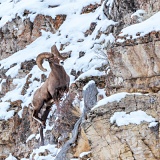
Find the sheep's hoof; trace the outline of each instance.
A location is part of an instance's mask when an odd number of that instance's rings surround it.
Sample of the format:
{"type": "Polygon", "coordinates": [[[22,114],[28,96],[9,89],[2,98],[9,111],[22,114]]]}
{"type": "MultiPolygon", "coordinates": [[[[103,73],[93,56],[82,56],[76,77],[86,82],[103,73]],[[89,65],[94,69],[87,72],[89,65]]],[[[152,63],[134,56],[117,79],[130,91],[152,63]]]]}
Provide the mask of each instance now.
{"type": "Polygon", "coordinates": [[[46,123],[44,122],[42,122],[42,125],[41,125],[44,130],[46,127],[46,123]]]}
{"type": "Polygon", "coordinates": [[[47,127],[43,125],[42,124],[42,128],[45,129],[47,127]]]}

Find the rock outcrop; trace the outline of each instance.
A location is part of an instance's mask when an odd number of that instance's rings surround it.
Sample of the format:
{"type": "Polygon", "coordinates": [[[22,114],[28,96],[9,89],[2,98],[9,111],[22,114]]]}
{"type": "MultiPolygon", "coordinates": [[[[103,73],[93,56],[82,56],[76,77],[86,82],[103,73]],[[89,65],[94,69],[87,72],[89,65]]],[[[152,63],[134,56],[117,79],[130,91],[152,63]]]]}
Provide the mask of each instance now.
{"type": "Polygon", "coordinates": [[[159,141],[159,124],[153,127],[149,127],[149,123],[144,122],[138,125],[134,124],[124,125],[119,127],[116,123],[111,124],[110,119],[112,115],[116,112],[120,112],[125,111],[123,112],[129,113],[134,111],[141,110],[145,111],[149,115],[155,117],[156,121],[159,121],[160,113],[160,109],[159,105],[160,101],[160,96],[156,94],[148,95],[138,95],[129,95],[124,98],[119,102],[115,101],[113,103],[109,103],[100,107],[96,108],[89,113],[87,121],[83,125],[84,130],[89,140],[89,143],[91,147],[92,155],[92,160],[115,160],[113,159],[122,160],[126,159],[129,160],[140,160],[144,159],[149,160],[157,160],[160,158],[159,141]]]}
{"type": "MultiPolygon", "coordinates": [[[[66,15],[57,15],[54,20],[52,17],[39,14],[40,15],[37,15],[33,22],[28,18],[22,20],[22,18],[17,16],[17,17],[10,22],[8,22],[1,28],[0,29],[0,46],[1,44],[0,53],[0,60],[5,58],[20,50],[24,49],[24,48],[39,37],[41,36],[41,30],[50,31],[51,33],[55,33],[55,32],[60,26],[64,21],[66,17],[66,15]]],[[[28,11],[24,11],[24,16],[28,17],[26,16],[30,13],[28,11]]]]}
{"type": "MultiPolygon", "coordinates": [[[[23,103],[19,100],[11,103],[9,100],[10,106],[10,110],[14,110],[14,117],[6,121],[0,120],[0,159],[5,158],[11,153],[18,158],[29,158],[30,154],[34,148],[40,147],[39,141],[34,138],[26,142],[27,138],[32,134],[38,134],[39,125],[32,120],[32,110],[27,106],[23,108],[22,118],[17,114],[22,108],[21,103],[23,103]]],[[[59,28],[64,21],[67,15],[57,15],[54,20],[52,17],[43,15],[37,15],[33,23],[27,18],[23,20],[18,16],[10,22],[7,22],[0,30],[0,36],[1,34],[0,41],[1,46],[0,53],[0,60],[6,58],[16,52],[23,49],[32,42],[41,36],[41,30],[49,31],[53,33],[59,28]]],[[[26,61],[22,63],[17,75],[13,78],[12,79],[10,75],[8,76],[5,75],[8,69],[1,68],[0,72],[0,76],[1,88],[0,97],[2,97],[8,92],[12,90],[16,87],[13,83],[13,79],[16,78],[23,78],[28,75],[26,82],[21,91],[21,95],[25,95],[26,91],[29,87],[30,83],[30,79],[33,75],[29,74],[35,64],[35,60],[29,60],[31,61],[26,61]]],[[[45,143],[53,144],[53,141],[58,141],[56,136],[57,132],[59,137],[63,131],[59,132],[58,133],[59,129],[55,134],[54,130],[53,133],[49,132],[45,134],[47,138],[45,143]]],[[[67,121],[63,119],[61,122],[55,125],[55,128],[60,126],[66,125],[67,121]]],[[[41,79],[42,83],[46,78],[43,74],[41,79]]],[[[71,128],[67,127],[68,131],[72,129],[73,125],[71,123],[71,128]]],[[[25,11],[24,16],[28,14],[28,11],[25,11]]],[[[50,119],[54,121],[55,122],[54,116],[50,119]]],[[[74,124],[76,120],[71,119],[74,124]]],[[[70,113],[72,111],[66,110],[70,113]]],[[[39,81],[39,79],[36,80],[39,81]]]]}
{"type": "MultiPolygon", "coordinates": [[[[160,47],[160,43],[159,38],[155,36],[151,37],[151,35],[159,35],[159,32],[152,32],[154,33],[150,33],[144,37],[142,37],[132,40],[136,42],[134,43],[129,43],[125,41],[121,43],[115,43],[115,45],[107,52],[109,61],[110,63],[111,70],[113,74],[112,76],[114,77],[112,82],[108,81],[109,82],[108,86],[115,88],[120,91],[124,90],[129,92],[133,92],[150,93],[150,92],[157,93],[160,89],[160,83],[159,79],[160,71],[160,53],[159,49],[160,47]],[[119,88],[117,87],[115,86],[119,86],[119,88]]],[[[133,39],[129,40],[127,41],[133,41],[131,40],[133,39]]]]}
{"type": "Polygon", "coordinates": [[[122,92],[123,91],[133,93],[138,92],[146,95],[128,95],[119,102],[115,101],[99,107],[90,112],[87,119],[83,124],[83,128],[88,138],[92,153],[92,160],[110,160],[114,159],[121,160],[125,159],[132,160],[152,159],[156,160],[160,159],[160,150],[159,146],[160,142],[159,125],[160,115],[159,104],[160,96],[159,98],[160,76],[160,62],[159,55],[160,57],[159,31],[149,33],[144,36],[140,36],[140,33],[136,33],[138,38],[132,39],[132,37],[128,38],[126,34],[120,38],[119,34],[124,27],[131,25],[135,23],[140,23],[140,21],[133,21],[131,15],[139,9],[142,9],[146,12],[142,20],[143,21],[159,11],[159,7],[154,4],[159,4],[159,1],[131,1],[133,2],[125,1],[119,1],[115,0],[111,6],[106,5],[108,1],[105,1],[104,12],[108,18],[118,22],[116,26],[110,27],[113,28],[107,31],[112,31],[116,39],[114,44],[108,46],[107,55],[110,65],[110,69],[106,77],[106,95],[109,96],[118,92],[122,92]],[[144,122],[138,125],[134,124],[119,126],[115,123],[111,125],[110,118],[116,112],[123,112],[130,113],[137,110],[141,110],[154,117],[158,124],[150,128],[148,123],[144,122]],[[149,4],[152,4],[150,9],[149,4]]]}

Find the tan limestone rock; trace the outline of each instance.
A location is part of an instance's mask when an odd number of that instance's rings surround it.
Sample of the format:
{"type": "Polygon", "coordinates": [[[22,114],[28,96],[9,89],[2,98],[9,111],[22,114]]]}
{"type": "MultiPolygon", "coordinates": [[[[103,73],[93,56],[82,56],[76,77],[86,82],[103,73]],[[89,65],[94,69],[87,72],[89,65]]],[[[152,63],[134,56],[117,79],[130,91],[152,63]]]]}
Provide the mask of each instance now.
{"type": "Polygon", "coordinates": [[[86,135],[82,127],[81,130],[79,138],[77,142],[76,149],[75,147],[76,153],[75,151],[74,157],[78,157],[82,152],[87,152],[91,150],[89,149],[91,149],[86,135]]]}
{"type": "Polygon", "coordinates": [[[125,36],[124,38],[124,42],[121,43],[117,42],[114,45],[111,49],[109,49],[107,53],[110,64],[111,70],[108,74],[106,80],[106,87],[107,95],[109,95],[118,91],[118,92],[123,91],[131,92],[150,93],[157,93],[160,89],[160,83],[159,79],[160,71],[160,33],[159,31],[155,32],[154,31],[146,35],[133,40],[131,39],[125,40],[125,36]]]}
{"type": "Polygon", "coordinates": [[[86,122],[83,124],[84,130],[87,136],[90,143],[91,149],[93,156],[93,160],[107,160],[111,159],[124,160],[140,160],[144,159],[149,160],[157,160],[160,158],[159,151],[159,129],[158,125],[149,128],[149,123],[143,122],[139,125],[133,124],[126,125],[118,127],[116,124],[111,124],[110,121],[111,116],[116,112],[124,111],[128,113],[138,110],[143,110],[149,115],[153,116],[159,124],[159,119],[160,115],[158,114],[159,108],[160,96],[156,95],[129,95],[125,97],[125,98],[118,102],[113,102],[97,108],[91,111],[86,122]]]}
{"type": "Polygon", "coordinates": [[[158,41],[154,43],[152,42],[149,44],[140,44],[133,46],[129,46],[121,47],[123,46],[115,47],[112,52],[108,52],[108,56],[110,63],[112,71],[117,77],[121,77],[124,79],[128,79],[142,77],[140,78],[146,77],[150,77],[155,76],[160,74],[160,51],[158,51],[158,49],[160,45],[160,41],[158,41]]]}

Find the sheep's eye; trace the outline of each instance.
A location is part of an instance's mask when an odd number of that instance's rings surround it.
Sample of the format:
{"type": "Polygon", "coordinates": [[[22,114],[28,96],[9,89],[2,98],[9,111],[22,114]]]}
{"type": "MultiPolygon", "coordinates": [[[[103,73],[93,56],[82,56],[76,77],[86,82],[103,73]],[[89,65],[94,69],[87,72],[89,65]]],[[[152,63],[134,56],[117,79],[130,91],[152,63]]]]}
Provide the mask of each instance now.
{"type": "Polygon", "coordinates": [[[53,61],[55,59],[53,58],[49,58],[49,61],[53,61]]]}
{"type": "Polygon", "coordinates": [[[64,61],[61,60],[60,63],[60,65],[64,65],[64,61]]]}

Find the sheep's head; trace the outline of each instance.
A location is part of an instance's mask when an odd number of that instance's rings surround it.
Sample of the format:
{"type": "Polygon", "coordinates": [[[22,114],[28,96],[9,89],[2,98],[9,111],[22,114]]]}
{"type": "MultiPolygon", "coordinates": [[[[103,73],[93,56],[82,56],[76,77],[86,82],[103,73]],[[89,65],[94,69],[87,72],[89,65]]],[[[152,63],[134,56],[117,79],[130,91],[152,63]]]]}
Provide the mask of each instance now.
{"type": "Polygon", "coordinates": [[[46,72],[48,70],[46,69],[42,66],[42,64],[44,59],[48,61],[50,63],[60,64],[63,65],[63,61],[69,57],[70,56],[65,56],[65,57],[61,55],[56,46],[57,45],[53,45],[51,48],[51,53],[47,52],[44,52],[38,55],[36,59],[36,62],[38,66],[42,71],[46,72]]]}

